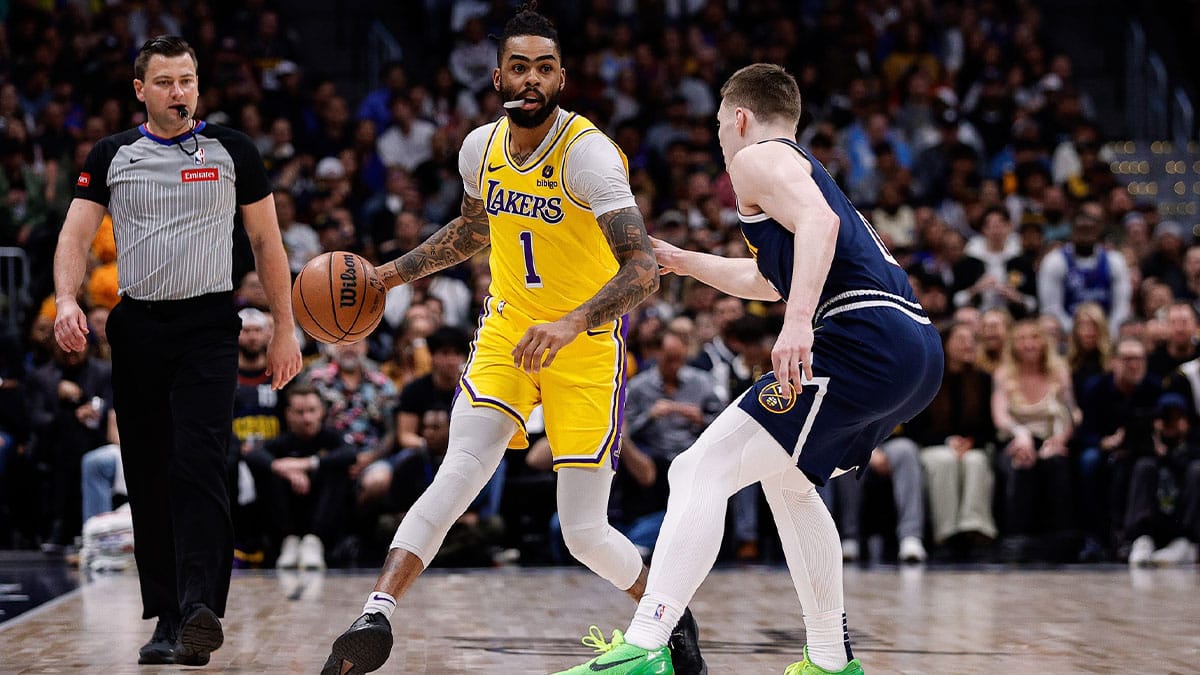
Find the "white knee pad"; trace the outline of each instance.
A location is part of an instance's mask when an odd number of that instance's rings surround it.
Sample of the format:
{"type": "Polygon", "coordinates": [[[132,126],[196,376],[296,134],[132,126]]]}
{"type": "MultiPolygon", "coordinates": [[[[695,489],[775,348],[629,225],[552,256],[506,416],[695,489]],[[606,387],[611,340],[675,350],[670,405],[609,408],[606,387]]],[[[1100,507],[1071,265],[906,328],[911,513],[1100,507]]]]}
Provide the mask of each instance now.
{"type": "Polygon", "coordinates": [[[516,428],[515,422],[504,413],[485,407],[473,408],[461,395],[455,404],[451,419],[449,449],[431,484],[404,517],[392,541],[391,548],[400,548],[415,554],[427,567],[434,558],[452,524],[462,515],[494,473],[516,428]]]}

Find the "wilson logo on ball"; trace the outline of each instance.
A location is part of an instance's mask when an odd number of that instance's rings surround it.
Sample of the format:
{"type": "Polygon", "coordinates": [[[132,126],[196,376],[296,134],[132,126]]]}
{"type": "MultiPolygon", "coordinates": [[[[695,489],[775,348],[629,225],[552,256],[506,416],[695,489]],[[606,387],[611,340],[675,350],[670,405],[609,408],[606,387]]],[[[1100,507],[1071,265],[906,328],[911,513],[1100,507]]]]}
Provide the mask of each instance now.
{"type": "Polygon", "coordinates": [[[343,260],[346,267],[340,275],[342,283],[339,298],[339,305],[342,307],[351,307],[357,304],[357,267],[355,263],[355,256],[348,254],[343,256],[343,260]]]}
{"type": "Polygon", "coordinates": [[[307,334],[318,341],[330,344],[342,344],[356,342],[368,336],[381,322],[387,289],[369,262],[353,253],[344,251],[332,251],[320,254],[305,264],[292,286],[292,302],[297,323],[307,334]]]}

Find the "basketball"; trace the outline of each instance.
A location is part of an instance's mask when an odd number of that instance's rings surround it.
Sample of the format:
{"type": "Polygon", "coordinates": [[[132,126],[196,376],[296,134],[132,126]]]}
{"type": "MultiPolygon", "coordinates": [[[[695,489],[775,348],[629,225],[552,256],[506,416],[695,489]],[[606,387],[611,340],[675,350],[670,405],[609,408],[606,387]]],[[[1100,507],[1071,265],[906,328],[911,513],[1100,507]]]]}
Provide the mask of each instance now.
{"type": "Polygon", "coordinates": [[[293,311],[298,325],[311,337],[322,343],[335,344],[356,342],[368,336],[381,321],[385,303],[386,290],[371,264],[365,258],[343,250],[319,254],[307,263],[294,281],[292,292],[293,311]]]}

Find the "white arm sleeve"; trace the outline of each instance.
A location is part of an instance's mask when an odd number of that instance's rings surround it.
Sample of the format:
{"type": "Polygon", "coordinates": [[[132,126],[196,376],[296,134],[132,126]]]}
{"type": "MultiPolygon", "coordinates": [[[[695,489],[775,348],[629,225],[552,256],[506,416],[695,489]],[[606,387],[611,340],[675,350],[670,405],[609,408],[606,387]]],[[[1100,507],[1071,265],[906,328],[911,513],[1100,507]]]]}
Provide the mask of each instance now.
{"type": "Polygon", "coordinates": [[[628,175],[619,153],[611,141],[601,133],[589,133],[576,141],[567,158],[564,170],[564,179],[572,194],[586,202],[596,217],[618,209],[637,206],[630,187],[628,175]]]}
{"type": "Polygon", "coordinates": [[[487,142],[496,123],[491,123],[474,129],[464,140],[458,156],[459,170],[463,181],[465,193],[472,198],[482,199],[478,179],[480,167],[483,161],[487,142]]]}

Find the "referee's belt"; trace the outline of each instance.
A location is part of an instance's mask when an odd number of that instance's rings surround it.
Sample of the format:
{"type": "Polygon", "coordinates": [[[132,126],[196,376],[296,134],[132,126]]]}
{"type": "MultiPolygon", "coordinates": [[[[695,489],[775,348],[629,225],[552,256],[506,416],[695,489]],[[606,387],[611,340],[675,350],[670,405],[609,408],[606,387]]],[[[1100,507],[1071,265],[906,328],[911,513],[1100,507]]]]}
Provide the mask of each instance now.
{"type": "Polygon", "coordinates": [[[182,299],[158,300],[142,300],[126,296],[122,297],[119,304],[127,304],[131,307],[152,315],[168,317],[176,316],[192,312],[233,306],[233,291],[225,291],[196,296],[182,299]]]}

